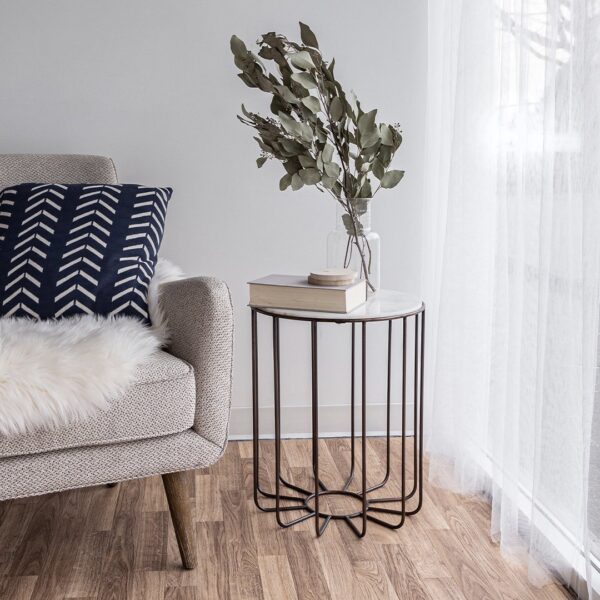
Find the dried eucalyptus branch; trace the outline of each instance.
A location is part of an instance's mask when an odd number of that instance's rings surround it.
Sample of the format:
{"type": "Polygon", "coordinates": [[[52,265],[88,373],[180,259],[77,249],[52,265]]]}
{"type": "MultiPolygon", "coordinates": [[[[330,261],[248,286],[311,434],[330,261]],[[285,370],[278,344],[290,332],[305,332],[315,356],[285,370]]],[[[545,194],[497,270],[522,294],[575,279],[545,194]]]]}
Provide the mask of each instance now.
{"type": "Polygon", "coordinates": [[[347,232],[360,254],[365,278],[370,288],[374,289],[369,279],[369,268],[365,254],[365,245],[371,254],[360,222],[359,205],[352,199],[371,198],[382,188],[387,189],[395,187],[405,175],[403,171],[389,168],[396,151],[403,142],[399,124],[376,123],[377,109],[365,112],[354,95],[347,96],[334,74],[335,58],[330,63],[323,59],[316,37],[307,25],[300,23],[301,44],[273,32],[266,33],[258,39],[259,52],[254,55],[235,34],[230,40],[235,64],[241,71],[238,75],[248,87],[257,88],[271,95],[270,111],[274,116],[264,117],[243,107],[239,120],[257,131],[255,138],[262,152],[256,163],[259,168],[269,159],[276,159],[282,162],[285,172],[279,183],[281,191],[290,187],[295,191],[306,185],[314,185],[321,191],[327,191],[343,206],[346,213],[343,219],[347,232]],[[272,61],[277,68],[269,71],[263,61],[272,61]],[[378,187],[372,192],[371,175],[378,180],[378,187]]]}

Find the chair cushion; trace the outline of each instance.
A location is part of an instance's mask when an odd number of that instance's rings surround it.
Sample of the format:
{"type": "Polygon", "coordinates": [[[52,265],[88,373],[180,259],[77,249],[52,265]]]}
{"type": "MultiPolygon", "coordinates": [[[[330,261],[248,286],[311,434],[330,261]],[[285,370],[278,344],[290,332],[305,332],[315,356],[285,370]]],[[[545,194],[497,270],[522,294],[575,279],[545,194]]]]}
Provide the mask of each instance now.
{"type": "Polygon", "coordinates": [[[0,457],[39,453],[59,449],[115,443],[150,438],[185,431],[193,426],[196,404],[194,370],[189,364],[163,351],[158,351],[139,368],[135,383],[125,395],[113,401],[110,409],[82,422],[54,430],[7,437],[0,436],[0,457]]]}
{"type": "Polygon", "coordinates": [[[171,188],[153,188],[130,184],[93,184],[31,183],[9,187],[0,192],[0,315],[32,317],[36,319],[58,318],[82,313],[105,315],[127,315],[149,320],[147,305],[148,285],[153,275],[162,238],[167,207],[172,192],[171,188]]]}

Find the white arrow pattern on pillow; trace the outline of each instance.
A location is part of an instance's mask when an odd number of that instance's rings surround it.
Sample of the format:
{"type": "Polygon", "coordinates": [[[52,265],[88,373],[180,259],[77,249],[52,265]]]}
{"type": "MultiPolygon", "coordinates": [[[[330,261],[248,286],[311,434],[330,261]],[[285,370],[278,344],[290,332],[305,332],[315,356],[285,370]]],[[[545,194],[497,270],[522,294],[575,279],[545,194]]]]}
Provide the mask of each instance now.
{"type": "Polygon", "coordinates": [[[4,241],[9,225],[10,220],[14,206],[14,198],[18,192],[14,189],[8,188],[1,191],[0,194],[0,242],[4,241]]]}
{"type": "MultiPolygon", "coordinates": [[[[45,184],[32,187],[28,197],[24,215],[14,248],[15,252],[10,260],[10,267],[3,292],[3,306],[5,315],[10,316],[20,310],[32,317],[39,318],[38,312],[40,280],[44,270],[44,264],[61,208],[60,201],[64,200],[65,185],[45,184]]],[[[5,193],[11,190],[4,190],[2,206],[4,206],[5,193]]]]}
{"type": "Polygon", "coordinates": [[[168,198],[168,192],[162,188],[148,188],[140,186],[137,192],[130,223],[128,227],[129,232],[126,237],[125,254],[120,260],[124,265],[117,270],[119,277],[115,284],[115,293],[112,297],[112,302],[116,303],[123,297],[135,294],[142,300],[141,304],[132,298],[116,306],[110,314],[115,315],[130,307],[140,313],[144,318],[148,318],[148,314],[145,308],[148,289],[153,273],[153,259],[149,252],[149,245],[156,256],[164,230],[168,198]],[[138,255],[141,249],[144,254],[144,259],[138,255]]]}
{"type": "Polygon", "coordinates": [[[65,316],[72,309],[76,312],[94,313],[94,307],[101,269],[121,191],[119,187],[107,185],[91,185],[83,187],[67,239],[56,285],[55,305],[57,317],[65,316]]]}

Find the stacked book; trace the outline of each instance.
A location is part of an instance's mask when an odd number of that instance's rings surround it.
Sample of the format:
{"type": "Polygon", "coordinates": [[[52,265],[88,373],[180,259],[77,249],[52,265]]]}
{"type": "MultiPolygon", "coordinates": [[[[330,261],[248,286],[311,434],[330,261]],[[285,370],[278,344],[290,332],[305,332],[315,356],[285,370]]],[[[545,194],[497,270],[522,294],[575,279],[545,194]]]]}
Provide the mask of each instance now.
{"type": "Polygon", "coordinates": [[[249,282],[250,296],[250,305],[255,307],[306,310],[341,313],[347,313],[355,309],[366,301],[366,285],[364,280],[355,280],[355,274],[346,270],[325,270],[320,272],[311,273],[310,277],[287,275],[271,275],[249,282]]]}

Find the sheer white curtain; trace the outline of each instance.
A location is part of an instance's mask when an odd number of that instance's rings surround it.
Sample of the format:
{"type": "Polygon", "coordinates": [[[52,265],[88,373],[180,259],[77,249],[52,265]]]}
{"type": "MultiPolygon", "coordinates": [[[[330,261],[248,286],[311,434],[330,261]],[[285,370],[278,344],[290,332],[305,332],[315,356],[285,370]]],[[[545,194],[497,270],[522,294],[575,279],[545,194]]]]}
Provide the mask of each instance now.
{"type": "Polygon", "coordinates": [[[464,492],[488,493],[492,502],[492,533],[506,553],[528,559],[532,581],[543,585],[549,571],[555,571],[585,597],[593,570],[588,512],[600,509],[588,502],[590,445],[597,358],[600,269],[600,7],[598,0],[429,0],[429,52],[424,255],[424,291],[428,309],[429,341],[428,372],[430,477],[433,483],[464,492]]]}

